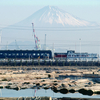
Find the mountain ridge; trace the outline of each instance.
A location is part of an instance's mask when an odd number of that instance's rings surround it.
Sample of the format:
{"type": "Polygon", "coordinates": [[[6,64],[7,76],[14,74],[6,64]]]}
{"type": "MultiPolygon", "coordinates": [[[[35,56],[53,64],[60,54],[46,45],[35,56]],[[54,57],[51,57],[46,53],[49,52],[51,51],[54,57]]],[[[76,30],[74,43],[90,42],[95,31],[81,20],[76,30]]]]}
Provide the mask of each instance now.
{"type": "Polygon", "coordinates": [[[95,24],[88,21],[81,19],[77,17],[75,17],[72,15],[63,10],[58,8],[59,7],[51,6],[48,6],[44,7],[41,9],[37,11],[27,18],[22,21],[16,24],[26,25],[27,27],[27,23],[30,27],[31,23],[34,23],[36,27],[37,26],[47,26],[45,27],[49,26],[47,27],[52,26],[73,26],[71,27],[80,26],[92,26],[95,24]]]}

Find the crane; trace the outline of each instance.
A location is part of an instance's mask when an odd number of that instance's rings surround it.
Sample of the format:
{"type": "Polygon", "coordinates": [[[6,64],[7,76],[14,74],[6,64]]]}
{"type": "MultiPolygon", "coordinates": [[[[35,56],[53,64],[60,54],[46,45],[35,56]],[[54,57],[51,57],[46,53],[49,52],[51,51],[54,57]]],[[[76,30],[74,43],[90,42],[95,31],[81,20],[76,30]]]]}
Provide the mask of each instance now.
{"type": "Polygon", "coordinates": [[[18,50],[20,50],[20,47],[18,45],[16,40],[15,39],[15,43],[18,50]]]}
{"type": "Polygon", "coordinates": [[[34,23],[32,23],[33,32],[35,43],[35,49],[38,50],[40,49],[40,41],[37,36],[36,36],[34,27],[34,23]]]}

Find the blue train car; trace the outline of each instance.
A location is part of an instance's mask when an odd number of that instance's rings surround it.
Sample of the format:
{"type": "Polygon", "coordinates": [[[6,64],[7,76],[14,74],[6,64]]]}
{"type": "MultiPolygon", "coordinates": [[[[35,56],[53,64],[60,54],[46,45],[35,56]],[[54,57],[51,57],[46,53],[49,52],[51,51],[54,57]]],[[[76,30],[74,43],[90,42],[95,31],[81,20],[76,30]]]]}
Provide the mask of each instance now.
{"type": "Polygon", "coordinates": [[[52,52],[49,50],[0,50],[0,59],[5,59],[9,58],[14,59],[16,58],[21,59],[30,59],[28,58],[35,59],[40,58],[41,59],[46,58],[50,58],[51,60],[52,56],[52,52]]]}

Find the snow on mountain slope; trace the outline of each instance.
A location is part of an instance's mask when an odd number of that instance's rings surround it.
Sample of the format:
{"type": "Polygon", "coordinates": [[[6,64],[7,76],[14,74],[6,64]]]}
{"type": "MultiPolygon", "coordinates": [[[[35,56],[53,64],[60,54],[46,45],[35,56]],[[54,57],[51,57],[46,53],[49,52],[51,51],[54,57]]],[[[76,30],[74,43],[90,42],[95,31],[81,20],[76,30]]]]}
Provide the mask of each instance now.
{"type": "Polygon", "coordinates": [[[43,8],[33,14],[26,19],[22,21],[19,23],[17,24],[25,25],[26,25],[26,26],[31,24],[32,22],[35,23],[36,26],[60,26],[58,25],[63,26],[89,26],[93,25],[89,22],[84,20],[82,20],[78,18],[73,17],[73,16],[66,12],[62,10],[57,7],[51,6],[47,6],[43,8]]]}

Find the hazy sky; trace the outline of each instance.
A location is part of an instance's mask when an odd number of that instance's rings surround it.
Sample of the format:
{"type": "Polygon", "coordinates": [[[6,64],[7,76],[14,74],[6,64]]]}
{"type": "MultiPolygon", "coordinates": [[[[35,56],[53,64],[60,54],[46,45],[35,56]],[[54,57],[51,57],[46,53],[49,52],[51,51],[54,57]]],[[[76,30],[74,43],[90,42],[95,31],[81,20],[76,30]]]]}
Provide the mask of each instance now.
{"type": "MultiPolygon", "coordinates": [[[[100,0],[0,0],[0,29],[1,29],[6,26],[8,25],[12,25],[21,21],[33,14],[35,12],[44,7],[49,5],[52,6],[56,6],[64,10],[72,15],[74,15],[74,16],[79,18],[82,19],[87,20],[85,21],[95,22],[99,24],[100,24],[100,0]]],[[[91,37],[89,41],[96,41],[100,44],[100,42],[98,42],[100,39],[99,40],[100,35],[99,32],[100,34],[99,30],[94,30],[95,32],[93,33],[94,35],[89,34],[91,33],[89,33],[84,36],[83,34],[84,38],[81,35],[82,41],[84,41],[88,40],[88,36],[89,38],[90,36],[91,35],[91,37]],[[95,34],[96,33],[96,36],[95,34]],[[86,38],[87,36],[87,39],[86,38]]],[[[95,50],[97,50],[98,46],[97,49],[95,46],[95,50]]],[[[79,38],[77,39],[76,37],[76,40],[79,40],[79,38]]],[[[12,39],[10,38],[8,39],[10,40],[12,39]]],[[[5,41],[6,42],[7,42],[6,38],[5,41]]],[[[96,52],[98,51],[94,51],[92,52],[96,52]]],[[[71,36],[70,36],[71,38],[73,37],[71,36]]],[[[67,39],[69,39],[68,36],[67,39]]],[[[5,38],[1,39],[4,40],[4,39],[5,38]]],[[[72,47],[67,47],[70,48],[72,47]]],[[[99,51],[100,53],[100,50],[98,50],[99,51]]],[[[6,37],[8,38],[8,36],[6,37]]],[[[90,43],[92,42],[88,42],[90,43]]],[[[91,50],[93,50],[92,48],[91,50]]],[[[79,34],[80,36],[80,33],[79,34]]],[[[77,35],[76,36],[77,38],[77,35]]]]}
{"type": "Polygon", "coordinates": [[[4,26],[13,24],[18,22],[26,18],[32,14],[36,11],[40,9],[45,6],[49,5],[53,6],[57,6],[62,9],[73,15],[85,20],[95,22],[100,24],[100,0],[0,0],[0,28],[2,28],[4,26]]]}
{"type": "Polygon", "coordinates": [[[0,5],[37,5],[35,6],[40,5],[49,5],[47,4],[52,5],[66,5],[64,6],[69,5],[89,5],[87,6],[91,5],[95,6],[93,5],[99,5],[100,3],[100,1],[98,0],[0,0],[0,5]]]}

